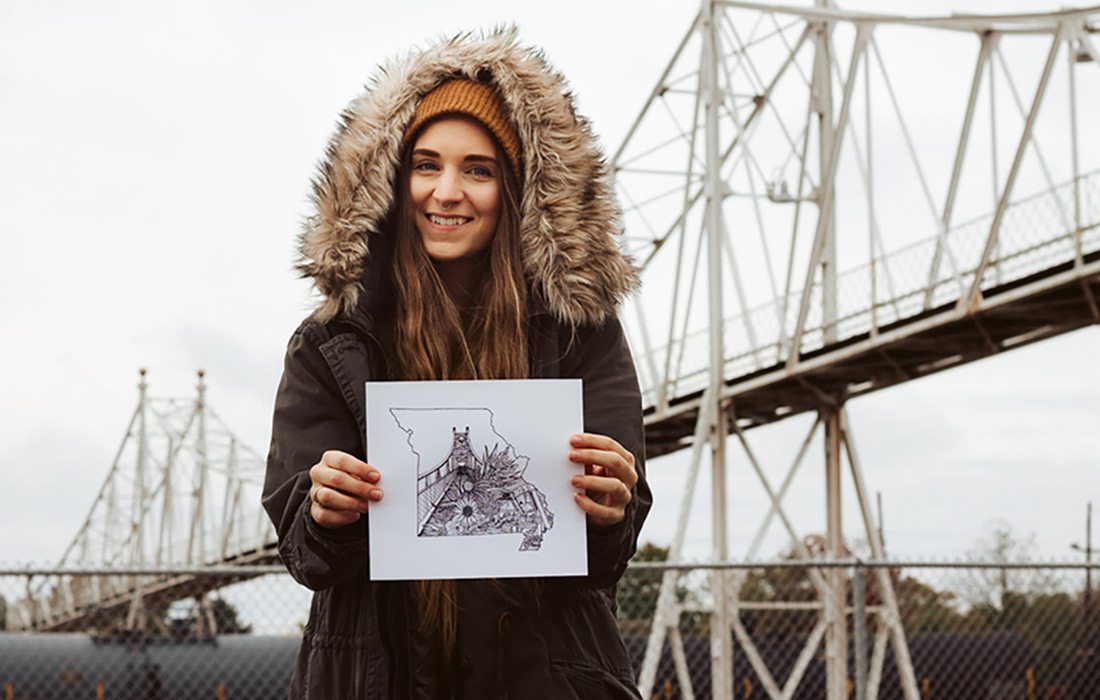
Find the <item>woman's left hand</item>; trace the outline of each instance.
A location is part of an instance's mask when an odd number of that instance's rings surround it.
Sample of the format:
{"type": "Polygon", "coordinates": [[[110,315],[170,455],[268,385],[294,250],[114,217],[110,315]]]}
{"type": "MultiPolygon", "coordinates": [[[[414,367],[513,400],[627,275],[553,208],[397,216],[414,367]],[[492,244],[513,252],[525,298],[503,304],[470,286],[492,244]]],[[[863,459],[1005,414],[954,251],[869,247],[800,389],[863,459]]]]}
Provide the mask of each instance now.
{"type": "Polygon", "coordinates": [[[571,481],[572,485],[584,490],[575,494],[575,500],[586,514],[588,522],[594,525],[607,526],[621,522],[625,516],[625,510],[632,498],[632,491],[638,480],[634,455],[615,440],[603,435],[583,433],[571,436],[569,458],[571,462],[585,465],[585,475],[574,475],[571,481]]]}

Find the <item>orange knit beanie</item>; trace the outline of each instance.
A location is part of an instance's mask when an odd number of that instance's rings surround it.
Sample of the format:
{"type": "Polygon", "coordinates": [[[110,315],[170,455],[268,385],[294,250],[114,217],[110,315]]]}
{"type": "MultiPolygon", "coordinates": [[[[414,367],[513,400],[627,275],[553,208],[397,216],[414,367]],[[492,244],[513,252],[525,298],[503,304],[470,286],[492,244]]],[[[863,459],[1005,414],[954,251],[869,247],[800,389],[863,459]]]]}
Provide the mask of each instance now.
{"type": "Polygon", "coordinates": [[[425,95],[417,107],[413,120],[405,132],[403,144],[407,145],[425,125],[436,118],[447,115],[463,115],[471,117],[486,127],[498,141],[507,157],[512,170],[519,180],[520,144],[518,135],[508,115],[507,109],[495,91],[487,85],[461,78],[444,82],[425,95]]]}

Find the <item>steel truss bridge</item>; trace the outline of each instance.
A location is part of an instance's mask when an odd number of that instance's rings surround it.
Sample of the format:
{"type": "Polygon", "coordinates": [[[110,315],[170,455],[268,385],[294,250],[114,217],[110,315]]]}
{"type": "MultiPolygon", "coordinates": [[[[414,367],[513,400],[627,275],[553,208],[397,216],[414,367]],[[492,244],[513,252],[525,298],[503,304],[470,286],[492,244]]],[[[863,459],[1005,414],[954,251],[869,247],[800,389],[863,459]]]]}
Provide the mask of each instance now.
{"type": "MultiPolygon", "coordinates": [[[[840,517],[843,474],[852,484],[873,563],[886,558],[844,405],[846,400],[1100,322],[1100,133],[1093,127],[1100,109],[1099,7],[1019,15],[907,17],[846,11],[824,0],[811,7],[705,0],[612,160],[630,251],[643,267],[644,288],[624,313],[642,379],[650,458],[688,449],[691,459],[669,558],[679,561],[701,468],[711,468],[712,560],[732,560],[727,527],[726,480],[734,448],[741,450],[771,505],[742,561],[756,561],[770,528],[778,524],[801,559],[848,556],[840,517]],[[826,479],[824,545],[812,551],[783,508],[783,498],[822,430],[826,479]],[[809,411],[818,415],[781,484],[770,483],[749,439],[751,429],[809,411]]],[[[194,400],[149,399],[143,371],[137,408],[104,486],[59,567],[70,570],[121,567],[141,573],[96,577],[37,576],[11,615],[26,630],[79,630],[109,611],[140,628],[148,601],[200,596],[229,580],[155,575],[156,569],[276,562],[273,533],[258,503],[264,462],[231,435],[205,402],[202,374],[194,400]]],[[[788,677],[777,677],[766,667],[739,615],[740,574],[716,569],[711,582],[712,686],[715,697],[733,697],[732,644],[740,644],[769,698],[791,698],[811,660],[824,644],[829,700],[847,698],[849,593],[842,569],[822,566],[808,575],[818,594],[819,620],[788,677]]],[[[907,700],[919,698],[889,574],[879,567],[870,660],[857,658],[856,697],[876,697],[886,654],[892,653],[907,700]]],[[[649,698],[661,649],[670,644],[683,696],[694,697],[678,629],[677,573],[666,572],[638,687],[649,698]]]]}
{"type": "Polygon", "coordinates": [[[140,373],[137,404],[106,479],[78,533],[55,568],[77,575],[28,577],[27,595],[9,610],[9,628],[31,631],[83,631],[116,619],[119,627],[142,630],[147,623],[146,607],[164,605],[180,599],[194,598],[202,604],[209,591],[258,575],[246,568],[239,577],[207,577],[197,572],[207,566],[243,566],[278,563],[273,529],[260,505],[265,462],[260,455],[237,439],[206,402],[204,372],[199,372],[195,398],[150,398],[144,368],[140,373]],[[80,571],[120,570],[115,575],[83,576],[80,571]],[[192,570],[184,575],[157,575],[162,570],[192,570]]]}
{"type": "MultiPolygon", "coordinates": [[[[710,466],[711,560],[730,561],[726,481],[737,451],[758,479],[769,507],[742,559],[755,562],[773,524],[780,528],[800,560],[850,557],[841,522],[842,479],[848,474],[872,561],[884,561],[884,548],[845,408],[848,399],[1100,322],[1100,140],[1092,127],[1099,107],[1100,59],[1095,40],[1100,7],[1023,15],[911,17],[844,11],[828,0],[804,8],[749,2],[705,0],[613,159],[629,249],[642,262],[646,283],[626,315],[645,393],[648,451],[652,457],[688,448],[691,457],[669,558],[680,561],[701,466],[710,466]],[[823,543],[798,532],[782,503],[817,433],[824,432],[825,515],[823,543]],[[749,429],[809,412],[817,416],[789,469],[764,470],[749,429]],[[771,483],[767,473],[784,473],[782,483],[771,483]]],[[[877,697],[889,647],[906,700],[920,697],[889,572],[876,568],[878,595],[872,618],[873,640],[860,637],[842,569],[809,569],[819,618],[787,676],[773,674],[741,616],[742,573],[714,572],[710,582],[711,686],[714,697],[733,698],[732,646],[738,644],[769,699],[791,698],[812,661],[823,651],[829,700],[844,700],[853,675],[855,698],[877,697]],[[849,647],[849,620],[857,636],[849,647]]],[[[694,697],[678,626],[677,573],[665,573],[639,682],[642,697],[651,697],[662,648],[669,644],[683,697],[694,697]]],[[[780,611],[798,603],[775,600],[780,611]]]]}

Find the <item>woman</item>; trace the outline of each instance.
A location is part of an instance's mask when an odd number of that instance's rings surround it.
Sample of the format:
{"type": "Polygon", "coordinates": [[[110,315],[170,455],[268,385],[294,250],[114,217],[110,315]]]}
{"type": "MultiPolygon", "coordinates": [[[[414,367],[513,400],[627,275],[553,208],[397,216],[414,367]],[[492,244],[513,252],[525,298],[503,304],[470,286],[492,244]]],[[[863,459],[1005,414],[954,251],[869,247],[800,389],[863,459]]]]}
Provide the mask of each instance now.
{"type": "Polygon", "coordinates": [[[312,277],[324,300],[290,339],[276,403],[263,504],[276,526],[280,553],[292,577],[315,592],[292,683],[291,696],[317,698],[637,697],[629,661],[615,622],[615,586],[631,556],[651,499],[644,477],[640,399],[632,361],[614,309],[636,283],[635,271],[614,244],[620,221],[601,154],[584,120],[576,117],[566,85],[536,51],[518,46],[513,31],[481,37],[459,37],[384,68],[369,89],[346,110],[314,186],[315,212],[301,237],[302,271],[312,277]],[[586,513],[589,574],[584,577],[466,581],[371,582],[368,567],[368,506],[384,497],[387,466],[364,463],[364,381],[581,377],[582,378],[585,431],[561,447],[586,473],[573,479],[578,507],[586,513]]]}

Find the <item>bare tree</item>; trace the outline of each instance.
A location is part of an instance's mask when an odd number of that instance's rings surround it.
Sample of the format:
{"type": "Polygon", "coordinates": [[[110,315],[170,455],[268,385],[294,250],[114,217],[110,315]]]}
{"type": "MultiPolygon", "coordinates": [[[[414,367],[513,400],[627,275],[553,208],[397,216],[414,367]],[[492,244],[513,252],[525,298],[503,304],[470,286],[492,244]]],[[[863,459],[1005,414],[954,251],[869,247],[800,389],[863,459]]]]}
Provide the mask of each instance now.
{"type": "MultiPolygon", "coordinates": [[[[1057,593],[1057,582],[1050,572],[1039,569],[1019,569],[999,568],[995,567],[968,570],[959,576],[953,587],[963,603],[971,607],[983,606],[989,609],[1003,610],[1006,597],[1012,594],[1028,597],[1057,593]]],[[[997,565],[1035,561],[1037,548],[1035,534],[1021,535],[1016,533],[1011,524],[1004,520],[997,519],[987,522],[983,533],[966,555],[967,560],[997,565]]]]}

